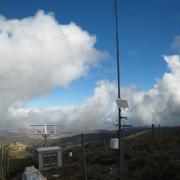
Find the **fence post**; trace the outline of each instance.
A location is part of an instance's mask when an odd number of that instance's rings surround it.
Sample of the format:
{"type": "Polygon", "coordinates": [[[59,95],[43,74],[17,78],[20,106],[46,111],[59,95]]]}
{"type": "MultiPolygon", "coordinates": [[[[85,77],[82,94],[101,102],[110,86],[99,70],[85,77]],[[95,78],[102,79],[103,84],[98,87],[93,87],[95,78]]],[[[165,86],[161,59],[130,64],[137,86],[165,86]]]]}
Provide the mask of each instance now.
{"type": "Polygon", "coordinates": [[[6,177],[6,146],[4,146],[3,151],[3,177],[6,177]]]}
{"type": "Polygon", "coordinates": [[[2,156],[2,147],[0,147],[0,177],[2,180],[3,176],[2,178],[3,174],[3,163],[2,159],[3,161],[2,156]]]}
{"type": "Polygon", "coordinates": [[[86,167],[86,161],[85,148],[85,141],[84,134],[80,135],[82,136],[82,143],[83,157],[83,170],[84,180],[87,180],[87,176],[86,167]]]}
{"type": "Polygon", "coordinates": [[[6,174],[5,172],[6,175],[6,178],[8,178],[9,168],[9,150],[7,145],[6,152],[6,168],[5,166],[6,170],[6,174]]]}

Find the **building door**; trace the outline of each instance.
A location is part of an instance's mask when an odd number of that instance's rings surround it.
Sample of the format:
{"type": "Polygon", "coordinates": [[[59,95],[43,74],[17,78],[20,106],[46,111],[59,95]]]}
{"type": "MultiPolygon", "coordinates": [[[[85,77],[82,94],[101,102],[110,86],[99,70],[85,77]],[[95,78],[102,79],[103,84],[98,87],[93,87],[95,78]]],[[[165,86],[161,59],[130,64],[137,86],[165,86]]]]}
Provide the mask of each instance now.
{"type": "Polygon", "coordinates": [[[51,158],[50,153],[43,153],[43,167],[50,167],[51,165],[51,158]]]}
{"type": "Polygon", "coordinates": [[[53,152],[52,154],[51,152],[51,165],[54,166],[58,166],[58,156],[57,152],[53,152]]]}

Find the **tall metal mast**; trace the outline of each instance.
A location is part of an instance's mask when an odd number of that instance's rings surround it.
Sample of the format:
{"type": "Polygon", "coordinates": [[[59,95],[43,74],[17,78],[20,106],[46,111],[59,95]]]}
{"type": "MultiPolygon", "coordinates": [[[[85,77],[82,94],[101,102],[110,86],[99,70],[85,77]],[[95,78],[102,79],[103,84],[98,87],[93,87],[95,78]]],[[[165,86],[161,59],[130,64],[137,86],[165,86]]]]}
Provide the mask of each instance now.
{"type": "MultiPolygon", "coordinates": [[[[117,68],[117,75],[118,91],[118,99],[120,99],[120,67],[119,50],[119,43],[118,26],[118,21],[117,4],[117,0],[115,0],[115,17],[116,33],[116,52],[117,68]]],[[[123,153],[122,151],[123,149],[122,144],[123,146],[122,140],[122,136],[121,119],[121,108],[118,107],[118,136],[119,142],[118,159],[118,168],[123,168],[123,153]]]]}

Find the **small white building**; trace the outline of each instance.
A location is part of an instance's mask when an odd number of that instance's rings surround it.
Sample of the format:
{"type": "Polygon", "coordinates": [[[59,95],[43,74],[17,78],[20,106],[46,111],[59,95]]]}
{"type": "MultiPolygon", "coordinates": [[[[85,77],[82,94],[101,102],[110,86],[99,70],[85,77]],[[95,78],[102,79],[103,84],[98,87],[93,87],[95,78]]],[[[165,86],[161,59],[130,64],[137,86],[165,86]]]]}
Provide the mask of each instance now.
{"type": "Polygon", "coordinates": [[[55,146],[51,147],[45,147],[37,148],[38,155],[39,169],[40,170],[49,170],[49,169],[62,167],[62,151],[60,147],[58,146],[55,146]]]}

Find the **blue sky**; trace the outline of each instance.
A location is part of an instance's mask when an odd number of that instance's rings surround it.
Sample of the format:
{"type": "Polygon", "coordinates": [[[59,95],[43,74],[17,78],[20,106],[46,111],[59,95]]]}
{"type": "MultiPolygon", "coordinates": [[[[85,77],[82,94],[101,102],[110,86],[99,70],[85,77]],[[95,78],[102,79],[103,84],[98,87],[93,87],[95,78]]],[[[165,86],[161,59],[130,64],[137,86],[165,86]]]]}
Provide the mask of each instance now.
{"type": "MultiPolygon", "coordinates": [[[[166,64],[161,55],[167,54],[171,55],[177,53],[172,49],[171,44],[175,35],[179,35],[180,23],[180,1],[176,0],[153,0],[149,1],[145,0],[138,0],[134,1],[130,0],[118,0],[119,25],[120,47],[121,69],[121,79],[122,85],[127,87],[131,85],[135,85],[142,90],[147,90],[151,88],[155,82],[155,78],[161,78],[164,73],[167,69],[166,64]]],[[[114,13],[113,0],[40,0],[33,0],[29,1],[19,0],[0,0],[0,13],[7,18],[22,18],[34,15],[38,9],[42,9],[47,12],[53,12],[57,20],[62,24],[67,24],[72,21],[79,25],[82,29],[86,30],[91,34],[96,35],[97,39],[96,48],[102,50],[109,52],[109,58],[101,61],[100,66],[92,68],[86,77],[83,77],[78,80],[73,82],[68,88],[62,89],[57,88],[48,94],[41,97],[38,97],[29,102],[28,106],[45,106],[68,105],[76,105],[81,103],[84,99],[92,94],[96,81],[103,79],[116,80],[115,42],[114,13]]]]}

